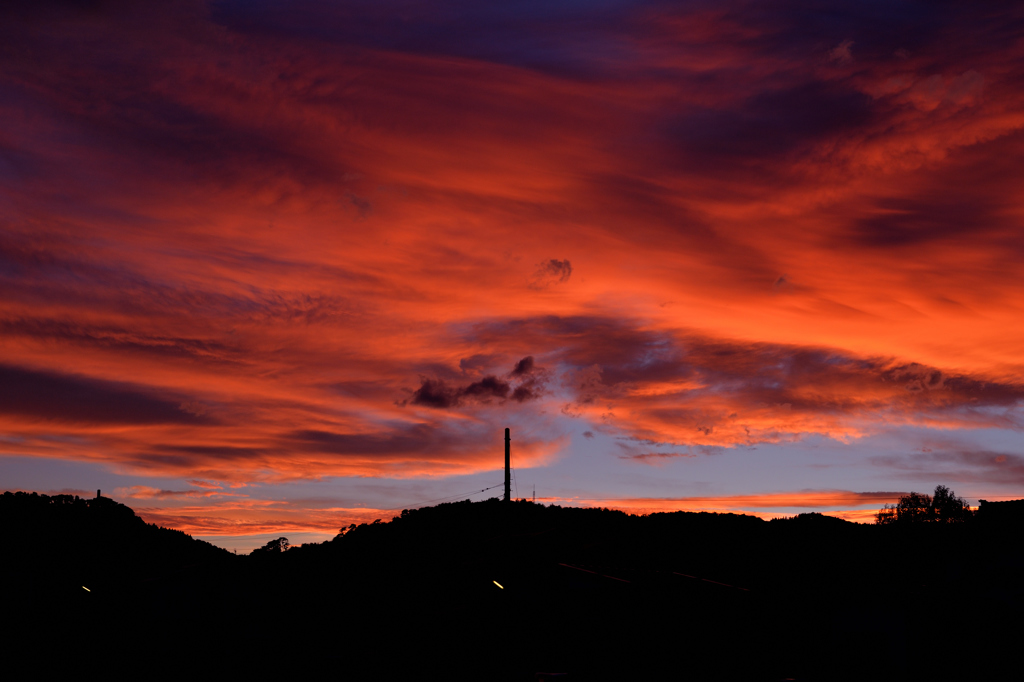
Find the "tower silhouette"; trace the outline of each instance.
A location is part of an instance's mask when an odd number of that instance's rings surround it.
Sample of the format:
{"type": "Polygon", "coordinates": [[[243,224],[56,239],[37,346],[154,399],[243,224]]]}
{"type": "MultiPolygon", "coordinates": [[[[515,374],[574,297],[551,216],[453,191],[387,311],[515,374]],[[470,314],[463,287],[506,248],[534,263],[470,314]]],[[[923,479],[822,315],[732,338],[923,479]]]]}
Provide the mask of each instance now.
{"type": "Polygon", "coordinates": [[[510,495],[511,491],[510,480],[510,430],[507,426],[505,429],[505,486],[504,501],[508,503],[511,499],[510,495]]]}

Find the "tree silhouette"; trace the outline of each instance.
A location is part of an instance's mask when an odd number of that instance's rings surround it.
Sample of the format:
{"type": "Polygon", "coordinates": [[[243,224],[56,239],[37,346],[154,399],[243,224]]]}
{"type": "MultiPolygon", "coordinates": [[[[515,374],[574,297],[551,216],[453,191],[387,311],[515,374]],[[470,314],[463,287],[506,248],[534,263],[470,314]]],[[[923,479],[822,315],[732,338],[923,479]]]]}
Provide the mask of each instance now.
{"type": "Polygon", "coordinates": [[[961,523],[970,519],[974,514],[963,498],[955,496],[954,492],[945,486],[938,484],[932,496],[914,492],[901,497],[895,505],[886,505],[876,514],[876,523],[881,525],[919,523],[961,523]]]}
{"type": "Polygon", "coordinates": [[[289,549],[290,543],[286,537],[280,537],[270,541],[260,548],[254,549],[250,554],[257,555],[265,555],[281,553],[289,549]]]}
{"type": "Polygon", "coordinates": [[[932,501],[933,521],[940,523],[960,523],[969,520],[974,514],[967,503],[963,498],[955,496],[953,491],[944,486],[940,485],[935,489],[932,501]]]}

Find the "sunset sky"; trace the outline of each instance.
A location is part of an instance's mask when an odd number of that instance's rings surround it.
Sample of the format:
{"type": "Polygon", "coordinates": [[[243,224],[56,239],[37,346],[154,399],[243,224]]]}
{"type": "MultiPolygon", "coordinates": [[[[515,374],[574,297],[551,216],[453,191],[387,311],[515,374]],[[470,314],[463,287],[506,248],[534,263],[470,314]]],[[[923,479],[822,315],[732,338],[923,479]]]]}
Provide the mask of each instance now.
{"type": "Polygon", "coordinates": [[[152,521],[244,552],[282,534],[296,544],[433,501],[497,496],[503,475],[503,428],[511,427],[517,495],[551,503],[627,509],[737,511],[770,517],[817,511],[863,521],[901,493],[947,485],[970,501],[1024,498],[1024,9],[1019,2],[658,2],[603,0],[476,2],[258,0],[145,2],[69,0],[0,11],[0,489],[110,496],[152,521]]]}

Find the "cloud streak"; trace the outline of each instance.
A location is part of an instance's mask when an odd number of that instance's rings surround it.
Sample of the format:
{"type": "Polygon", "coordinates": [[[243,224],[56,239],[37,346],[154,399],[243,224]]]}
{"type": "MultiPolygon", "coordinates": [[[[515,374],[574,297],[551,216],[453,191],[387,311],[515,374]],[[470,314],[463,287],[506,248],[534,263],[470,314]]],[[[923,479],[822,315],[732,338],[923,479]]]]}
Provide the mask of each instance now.
{"type": "Polygon", "coordinates": [[[702,496],[671,498],[544,498],[544,502],[572,506],[581,506],[617,509],[634,514],[670,513],[674,511],[749,514],[769,519],[811,512],[816,512],[860,523],[872,523],[877,512],[883,505],[895,503],[905,492],[858,492],[839,490],[803,490],[790,492],[741,495],[702,496]]]}

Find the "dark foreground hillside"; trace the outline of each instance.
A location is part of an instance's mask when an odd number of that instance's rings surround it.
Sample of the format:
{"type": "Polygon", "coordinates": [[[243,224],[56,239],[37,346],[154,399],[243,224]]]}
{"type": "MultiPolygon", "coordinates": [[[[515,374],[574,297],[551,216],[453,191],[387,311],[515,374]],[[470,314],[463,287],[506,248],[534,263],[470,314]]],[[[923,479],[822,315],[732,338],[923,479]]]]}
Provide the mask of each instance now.
{"type": "Polygon", "coordinates": [[[541,679],[823,680],[846,679],[980,679],[1017,660],[1024,563],[1019,527],[1014,523],[911,527],[857,525],[815,514],[768,522],[749,516],[677,513],[636,517],[608,510],[549,507],[527,503],[465,502],[405,512],[395,521],[351,528],[330,542],[240,558],[174,531],[147,526],[126,508],[110,501],[53,504],[8,494],[0,507],[0,525],[15,542],[5,551],[4,578],[15,594],[13,617],[24,625],[14,639],[16,648],[52,667],[149,665],[190,671],[318,673],[342,679],[393,679],[411,676],[456,679],[541,679]]]}

